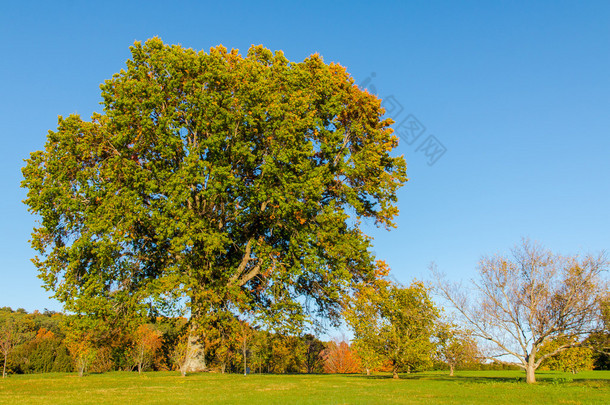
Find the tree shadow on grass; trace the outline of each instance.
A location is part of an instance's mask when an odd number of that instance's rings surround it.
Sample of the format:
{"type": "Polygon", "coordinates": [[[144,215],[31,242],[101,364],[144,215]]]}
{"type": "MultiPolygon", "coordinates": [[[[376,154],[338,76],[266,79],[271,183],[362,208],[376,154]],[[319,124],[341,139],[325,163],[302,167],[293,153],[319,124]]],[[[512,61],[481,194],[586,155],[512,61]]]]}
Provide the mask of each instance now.
{"type": "MultiPolygon", "coordinates": [[[[424,380],[450,382],[459,384],[470,383],[488,384],[493,383],[517,383],[521,384],[525,383],[526,377],[524,371],[523,375],[515,376],[483,376],[461,375],[450,376],[446,375],[419,373],[412,373],[410,374],[400,373],[400,380],[406,381],[411,380],[424,380]]],[[[568,383],[574,382],[579,384],[586,383],[593,383],[605,385],[610,384],[610,380],[606,379],[594,379],[582,377],[566,378],[555,373],[542,371],[536,373],[536,377],[537,383],[547,384],[568,383]]],[[[360,374],[346,375],[351,378],[357,378],[375,380],[392,380],[392,374],[379,374],[367,376],[360,374]]]]}
{"type": "MultiPolygon", "coordinates": [[[[451,377],[448,375],[412,374],[405,374],[401,373],[399,380],[407,381],[410,380],[419,380],[442,381],[448,381],[456,383],[473,382],[483,383],[496,382],[516,382],[516,377],[508,377],[474,376],[462,376],[458,375],[451,377]]],[[[353,374],[348,377],[368,379],[371,380],[393,380],[392,375],[355,375],[353,374]]],[[[525,374],[523,377],[523,381],[525,381],[525,374]]]]}
{"type": "MultiPolygon", "coordinates": [[[[419,380],[442,381],[452,382],[461,384],[464,383],[481,383],[486,384],[494,382],[525,382],[525,372],[523,377],[491,376],[470,376],[458,375],[454,376],[444,375],[434,375],[422,373],[423,374],[415,373],[409,374],[399,373],[399,380],[407,381],[410,380],[419,380]]],[[[349,375],[349,377],[355,378],[370,379],[374,380],[379,379],[389,380],[393,379],[392,374],[386,375],[372,375],[368,376],[364,375],[349,375]]]]}

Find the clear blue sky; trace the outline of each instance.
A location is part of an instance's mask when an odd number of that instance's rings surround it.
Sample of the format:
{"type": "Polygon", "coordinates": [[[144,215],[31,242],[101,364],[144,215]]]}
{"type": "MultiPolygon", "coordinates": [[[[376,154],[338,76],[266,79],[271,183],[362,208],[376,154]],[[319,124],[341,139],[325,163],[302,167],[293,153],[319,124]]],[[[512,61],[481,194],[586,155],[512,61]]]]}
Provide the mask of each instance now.
{"type": "Polygon", "coordinates": [[[399,193],[400,216],[393,232],[366,228],[374,237],[377,256],[388,261],[397,280],[408,282],[413,278],[427,278],[426,268],[432,260],[453,278],[472,278],[480,255],[505,251],[526,235],[563,254],[610,249],[610,1],[489,2],[413,1],[391,2],[271,2],[260,5],[235,2],[78,2],[74,1],[4,2],[0,14],[0,130],[1,142],[0,306],[61,310],[60,305],[48,299],[30,259],[34,253],[27,242],[35,220],[21,202],[26,192],[19,188],[24,157],[43,146],[47,131],[56,128],[57,116],[77,112],[88,118],[93,111],[101,111],[99,84],[124,67],[132,42],[158,36],[168,43],[206,50],[218,44],[245,52],[251,44],[261,44],[273,50],[282,49],[290,60],[299,61],[316,51],[327,60],[342,63],[359,83],[371,78],[368,87],[403,107],[399,120],[412,113],[427,130],[412,146],[403,141],[396,152],[406,156],[410,181],[399,193]],[[431,167],[419,145],[432,134],[447,150],[431,167]]]}

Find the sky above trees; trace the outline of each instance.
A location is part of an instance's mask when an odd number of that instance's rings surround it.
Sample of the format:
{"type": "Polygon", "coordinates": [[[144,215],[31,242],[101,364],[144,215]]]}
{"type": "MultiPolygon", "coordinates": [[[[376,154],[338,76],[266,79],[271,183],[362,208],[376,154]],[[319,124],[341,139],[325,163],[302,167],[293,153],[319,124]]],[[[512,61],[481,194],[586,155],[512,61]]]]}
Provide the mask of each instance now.
{"type": "Polygon", "coordinates": [[[395,278],[407,284],[413,277],[427,278],[427,264],[432,261],[452,278],[471,278],[481,255],[507,250],[524,236],[541,241],[548,249],[566,254],[599,250],[610,247],[610,219],[608,215],[610,151],[610,48],[609,3],[599,1],[585,4],[540,2],[536,4],[421,2],[309,2],[297,5],[273,1],[262,5],[233,2],[215,3],[183,2],[174,7],[165,2],[46,3],[39,2],[5,4],[1,13],[0,104],[0,186],[2,190],[0,232],[0,295],[3,306],[60,310],[59,304],[48,299],[30,259],[34,254],[27,242],[35,220],[21,203],[26,191],[19,188],[22,167],[30,152],[43,148],[47,131],[57,128],[57,116],[78,113],[85,117],[101,110],[99,85],[125,66],[132,42],[158,36],[166,43],[206,50],[219,44],[245,52],[251,44],[262,44],[271,50],[283,50],[289,60],[300,61],[315,52],[346,67],[355,80],[384,99],[402,139],[396,153],[405,155],[409,181],[399,192],[397,228],[389,232],[370,224],[365,228],[374,238],[376,256],[387,261],[395,278]],[[442,156],[425,156],[429,139],[438,141],[446,151],[442,156]],[[412,115],[426,131],[419,135],[408,131],[413,122],[412,115]]]}

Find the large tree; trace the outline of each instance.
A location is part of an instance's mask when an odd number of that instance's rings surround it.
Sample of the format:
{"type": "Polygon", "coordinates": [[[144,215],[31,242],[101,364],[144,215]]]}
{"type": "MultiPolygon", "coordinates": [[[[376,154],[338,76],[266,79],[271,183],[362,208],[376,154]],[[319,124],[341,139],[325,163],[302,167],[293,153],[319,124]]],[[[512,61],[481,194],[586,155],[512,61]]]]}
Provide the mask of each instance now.
{"type": "Polygon", "coordinates": [[[316,317],[338,319],[341,298],[356,282],[373,277],[373,258],[369,239],[360,229],[360,221],[368,219],[388,228],[393,226],[397,190],[406,180],[404,158],[389,155],[398,144],[378,98],[358,88],[343,66],[326,63],[316,54],[298,63],[291,62],[280,52],[273,53],[261,46],[252,46],[245,57],[218,45],[207,53],[166,45],[156,38],[134,45],[126,68],[101,85],[104,112],[86,121],[75,115],[59,119],[58,130],[49,132],[45,149],[32,153],[23,172],[29,210],[42,219],[32,234],[32,246],[39,252],[34,261],[47,288],[72,312],[106,319],[145,306],[160,311],[185,305],[190,315],[192,358],[186,363],[191,371],[201,367],[199,342],[207,324],[222,312],[253,311],[262,320],[278,327],[299,327],[316,317]]]}
{"type": "Polygon", "coordinates": [[[514,248],[510,256],[497,255],[483,257],[479,263],[479,279],[467,288],[447,281],[436,271],[437,289],[441,296],[450,302],[474,336],[490,343],[488,357],[517,365],[526,371],[526,382],[535,383],[535,371],[544,360],[572,347],[582,346],[587,335],[600,329],[600,299],[607,290],[607,282],[602,278],[608,263],[604,255],[571,256],[567,257],[555,254],[535,243],[525,239],[522,244],[514,248]],[[563,339],[552,350],[544,352],[540,351],[548,342],[557,338],[563,339]]]}

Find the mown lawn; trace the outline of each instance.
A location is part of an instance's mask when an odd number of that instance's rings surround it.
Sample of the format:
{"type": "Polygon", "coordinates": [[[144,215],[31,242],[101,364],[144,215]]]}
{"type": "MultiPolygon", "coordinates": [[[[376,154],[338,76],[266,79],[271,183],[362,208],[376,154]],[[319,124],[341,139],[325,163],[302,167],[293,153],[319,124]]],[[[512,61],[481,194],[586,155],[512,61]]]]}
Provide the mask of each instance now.
{"type": "Polygon", "coordinates": [[[376,375],[369,377],[361,375],[256,375],[214,374],[210,373],[194,374],[183,378],[176,372],[150,372],[140,376],[136,373],[120,372],[88,375],[81,378],[74,374],[13,375],[0,381],[0,404],[215,404],[432,404],[610,404],[610,371],[583,372],[576,375],[554,372],[538,372],[536,385],[528,385],[523,382],[524,373],[515,371],[487,371],[483,372],[458,372],[455,377],[448,377],[446,372],[432,372],[401,375],[401,380],[392,380],[389,375],[376,375]]]}

